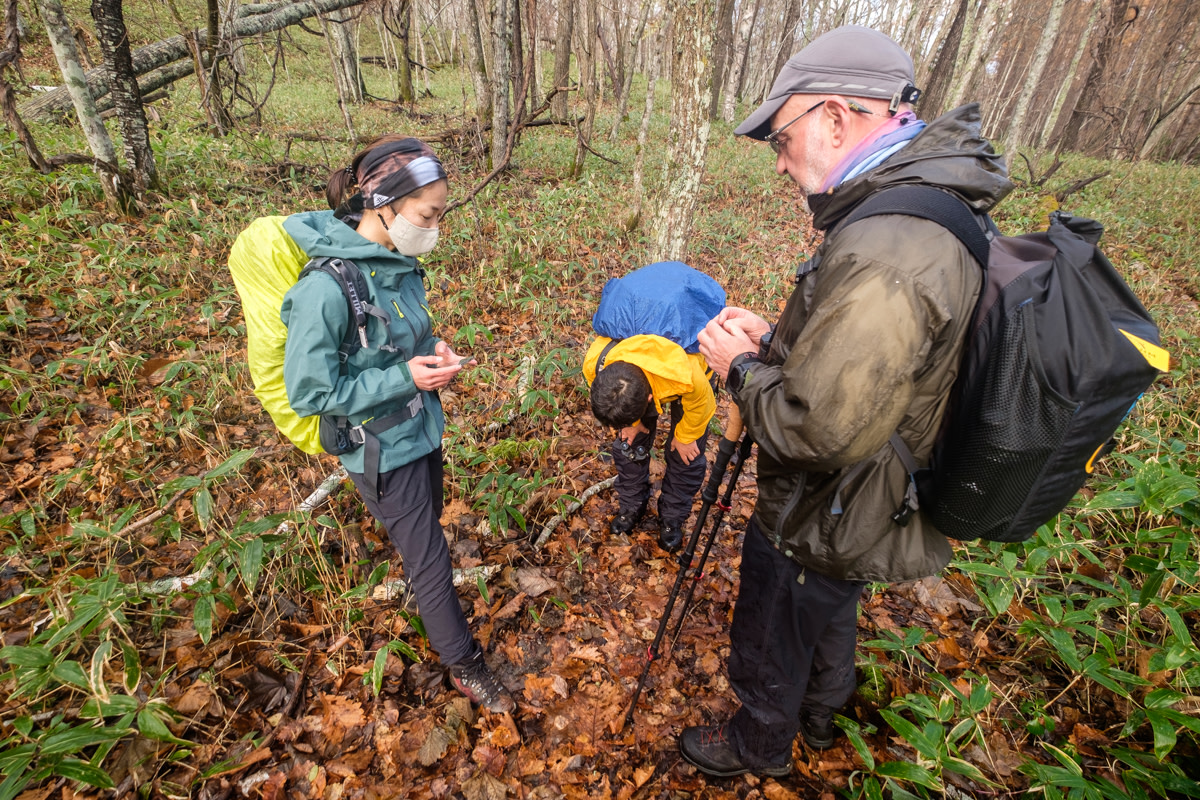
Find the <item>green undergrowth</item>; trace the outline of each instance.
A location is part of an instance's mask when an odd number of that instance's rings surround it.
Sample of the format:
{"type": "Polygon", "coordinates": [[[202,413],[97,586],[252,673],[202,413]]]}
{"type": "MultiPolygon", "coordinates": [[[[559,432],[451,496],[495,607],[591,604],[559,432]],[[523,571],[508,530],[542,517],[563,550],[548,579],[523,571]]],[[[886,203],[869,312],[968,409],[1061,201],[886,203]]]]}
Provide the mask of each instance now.
{"type": "MultiPolygon", "coordinates": [[[[230,618],[249,609],[282,615],[301,598],[318,605],[321,619],[348,631],[362,620],[362,602],[387,578],[387,546],[358,532],[361,509],[352,490],[342,486],[317,518],[276,512],[297,506],[331,466],[282,446],[250,393],[240,307],[224,264],[234,236],[255,217],[323,207],[324,179],[354,152],[331,89],[312,87],[328,64],[318,44],[289,59],[260,122],[219,139],[203,131],[192,84],[180,83],[151,129],[163,187],[145,198],[141,216],[120,218],[105,210],[98,183],[84,166],[44,176],[31,171],[11,133],[0,134],[0,418],[4,493],[0,498],[0,613],[30,621],[4,636],[0,800],[53,776],[104,788],[115,746],[142,738],[159,742],[178,760],[193,752],[162,692],[172,668],[147,656],[150,644],[183,627],[207,644],[230,618]],[[149,560],[168,551],[168,569],[150,569],[149,560]]],[[[1200,613],[1198,370],[1200,170],[1174,165],[1111,163],[1070,158],[1049,181],[1036,186],[1017,165],[1018,188],[994,216],[1006,233],[1041,227],[1055,192],[1105,170],[1111,174],[1068,196],[1062,208],[1106,223],[1105,249],[1159,320],[1173,366],[1137,406],[1100,472],[1070,508],[1025,544],[960,546],[948,578],[969,602],[964,641],[978,649],[954,664],[932,656],[938,625],[879,634],[864,647],[863,676],[878,692],[867,713],[838,719],[861,759],[845,791],[851,796],[927,796],[1015,787],[1056,797],[1200,796],[1192,776],[1200,773],[1200,654],[1193,639],[1200,613]]],[[[580,489],[555,447],[560,437],[582,431],[599,443],[599,428],[567,423],[587,416],[579,359],[603,283],[651,259],[645,228],[627,229],[638,119],[634,115],[609,142],[612,108],[604,107],[582,177],[570,177],[576,133],[560,125],[525,130],[511,169],[445,220],[440,246],[427,263],[431,309],[456,348],[480,359],[470,385],[446,397],[449,498],[467,521],[503,536],[532,534],[580,489]]],[[[763,146],[733,138],[728,125],[715,123],[690,262],[721,280],[732,302],[772,315],[781,307],[795,266],[816,244],[799,200],[763,146]]],[[[432,138],[462,125],[465,76],[447,68],[431,76],[433,94],[411,109],[380,101],[352,110],[359,136],[399,131],[432,138]]],[[[452,137],[439,147],[453,176],[451,199],[465,196],[488,171],[466,140],[452,137]]],[[[388,639],[364,681],[378,693],[388,652],[420,657],[419,619],[412,618],[407,639],[388,639]]],[[[660,174],[668,124],[662,85],[644,170],[651,187],[660,174]]],[[[74,129],[49,123],[33,129],[47,154],[85,149],[74,129]]],[[[280,671],[297,672],[303,652],[280,652],[280,671]]],[[[367,88],[384,95],[389,76],[372,67],[367,88]]],[[[629,104],[640,116],[642,84],[629,104]]]]}

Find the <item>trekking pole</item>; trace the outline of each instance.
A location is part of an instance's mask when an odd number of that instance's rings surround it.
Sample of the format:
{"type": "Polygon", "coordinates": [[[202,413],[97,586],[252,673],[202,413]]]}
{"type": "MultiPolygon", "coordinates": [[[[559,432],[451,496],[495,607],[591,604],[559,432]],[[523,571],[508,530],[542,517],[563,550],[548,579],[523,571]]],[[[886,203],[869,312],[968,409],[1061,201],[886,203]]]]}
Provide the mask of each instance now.
{"type": "MultiPolygon", "coordinates": [[[[737,449],[743,426],[737,406],[732,406],[729,421],[721,441],[706,485],[702,493],[702,504],[694,527],[686,547],[679,557],[680,567],[656,634],[647,652],[647,659],[622,725],[630,723],[652,663],[657,659],[661,642],[670,619],[673,608],[693,557],[710,508],[717,500],[722,479],[731,458],[737,449]]],[[[747,437],[742,446],[742,451],[725,496],[726,508],[730,498],[743,462],[748,454],[750,441],[747,437]]],[[[718,529],[715,524],[703,552],[706,558],[718,529]]]]}
{"type": "Polygon", "coordinates": [[[675,629],[671,636],[670,650],[672,649],[679,636],[696,588],[704,576],[704,568],[710,551],[726,512],[730,510],[732,497],[743,465],[748,458],[753,444],[752,440],[747,436],[742,438],[738,451],[738,457],[731,472],[724,496],[717,505],[710,534],[697,565],[692,571],[692,581],[690,582],[679,613],[675,629]]]}

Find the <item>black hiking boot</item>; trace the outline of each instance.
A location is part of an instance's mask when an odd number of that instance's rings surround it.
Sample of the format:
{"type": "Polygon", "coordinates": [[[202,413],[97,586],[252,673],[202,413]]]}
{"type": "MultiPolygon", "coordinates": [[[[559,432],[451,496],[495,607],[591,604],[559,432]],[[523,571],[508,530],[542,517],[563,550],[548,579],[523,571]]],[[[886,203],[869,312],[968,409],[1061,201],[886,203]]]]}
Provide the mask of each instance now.
{"type": "Polygon", "coordinates": [[[783,777],[789,775],[793,767],[790,759],[786,764],[755,766],[744,762],[727,736],[727,729],[725,724],[713,726],[698,726],[685,728],[678,739],[682,757],[704,773],[717,777],[732,777],[750,772],[767,777],[783,777]]]}
{"type": "Polygon", "coordinates": [[[610,524],[610,532],[615,535],[626,534],[630,533],[644,515],[646,510],[646,503],[644,503],[636,509],[621,509],[613,519],[610,524]]]}
{"type": "Polygon", "coordinates": [[[683,537],[682,524],[669,523],[665,522],[661,526],[658,538],[658,542],[661,548],[669,553],[673,553],[679,550],[682,544],[683,537]]]}
{"type": "Polygon", "coordinates": [[[473,703],[494,712],[501,713],[511,712],[515,707],[515,702],[495,677],[486,663],[482,652],[473,658],[450,666],[448,671],[452,685],[473,703]]]}
{"type": "Polygon", "coordinates": [[[834,727],[833,718],[834,710],[824,706],[804,706],[800,712],[800,728],[802,736],[807,745],[815,750],[825,750],[831,748],[834,742],[834,727]]]}

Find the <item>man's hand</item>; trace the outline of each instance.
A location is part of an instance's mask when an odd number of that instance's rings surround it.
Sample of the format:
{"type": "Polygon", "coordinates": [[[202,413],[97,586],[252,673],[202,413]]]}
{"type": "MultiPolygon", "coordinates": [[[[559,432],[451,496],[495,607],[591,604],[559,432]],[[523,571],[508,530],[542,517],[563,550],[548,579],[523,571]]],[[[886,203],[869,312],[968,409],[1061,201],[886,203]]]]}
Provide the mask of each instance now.
{"type": "Polygon", "coordinates": [[[670,446],[680,457],[685,465],[689,465],[699,454],[699,448],[697,442],[681,443],[678,439],[672,438],[670,446]]]}
{"type": "Polygon", "coordinates": [[[640,433],[649,433],[649,429],[647,428],[639,421],[635,425],[623,428],[618,433],[618,438],[624,441],[632,447],[635,437],[640,433]]]}
{"type": "Polygon", "coordinates": [[[748,352],[757,353],[759,338],[769,330],[769,325],[758,316],[742,309],[726,308],[698,334],[699,348],[708,365],[723,381],[727,379],[731,361],[740,354],[748,352]],[[753,331],[753,338],[747,331],[753,331]]]}
{"type": "Polygon", "coordinates": [[[770,330],[770,325],[761,317],[745,309],[737,307],[726,307],[715,318],[716,322],[729,331],[740,330],[748,336],[756,346],[760,343],[761,337],[770,330]]]}

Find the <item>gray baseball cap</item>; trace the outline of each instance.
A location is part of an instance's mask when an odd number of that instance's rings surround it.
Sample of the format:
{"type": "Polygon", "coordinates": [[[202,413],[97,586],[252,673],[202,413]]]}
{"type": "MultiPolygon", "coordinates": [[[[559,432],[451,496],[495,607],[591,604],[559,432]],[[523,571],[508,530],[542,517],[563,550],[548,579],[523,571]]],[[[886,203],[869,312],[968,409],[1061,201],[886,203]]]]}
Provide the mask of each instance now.
{"type": "Polygon", "coordinates": [[[735,130],[735,134],[763,140],[771,130],[770,123],[773,116],[793,94],[836,94],[851,97],[881,98],[891,100],[893,112],[901,102],[914,102],[920,93],[913,84],[914,70],[912,59],[897,43],[883,33],[862,26],[846,25],[821,35],[787,61],[763,103],[735,130]]]}

